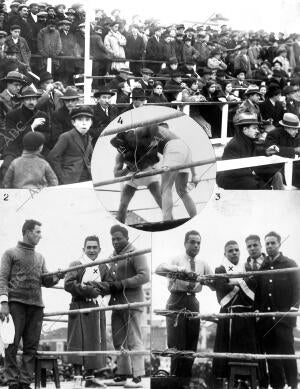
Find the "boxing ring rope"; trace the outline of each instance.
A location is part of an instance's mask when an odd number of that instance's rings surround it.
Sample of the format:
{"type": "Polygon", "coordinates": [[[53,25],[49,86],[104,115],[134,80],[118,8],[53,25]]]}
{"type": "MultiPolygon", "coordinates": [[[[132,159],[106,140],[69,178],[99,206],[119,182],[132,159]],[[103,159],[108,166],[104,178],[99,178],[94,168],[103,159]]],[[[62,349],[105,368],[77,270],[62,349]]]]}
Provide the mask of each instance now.
{"type": "Polygon", "coordinates": [[[201,161],[197,161],[185,164],[181,164],[169,167],[164,167],[156,169],[150,170],[152,171],[139,172],[133,175],[131,175],[125,176],[103,181],[96,183],[93,184],[95,189],[96,188],[102,186],[128,181],[135,179],[162,174],[168,172],[175,171],[187,168],[201,166],[215,163],[215,159],[208,159],[201,161]]]}
{"type": "Polygon", "coordinates": [[[238,353],[228,353],[204,352],[182,351],[174,349],[168,349],[166,350],[151,350],[151,354],[166,357],[179,357],[202,358],[214,358],[233,359],[246,360],[244,361],[255,360],[278,359],[285,359],[289,360],[300,359],[300,353],[294,354],[260,354],[238,353]]]}
{"type": "Polygon", "coordinates": [[[88,313],[100,311],[122,310],[127,309],[133,309],[142,307],[151,306],[151,302],[137,302],[135,303],[121,304],[102,307],[84,308],[65,311],[47,312],[44,313],[44,317],[60,316],[65,315],[70,315],[84,313],[88,313]]]}
{"type": "Polygon", "coordinates": [[[128,259],[134,256],[136,256],[146,254],[151,252],[151,251],[150,247],[149,249],[139,250],[134,251],[119,255],[114,256],[110,258],[102,260],[92,262],[87,264],[74,266],[64,269],[60,269],[54,272],[51,272],[42,274],[42,276],[51,276],[60,274],[64,274],[73,271],[102,264],[116,262],[122,260],[128,259]]]}
{"type": "Polygon", "coordinates": [[[185,116],[185,114],[179,111],[176,111],[166,115],[159,116],[153,119],[143,120],[141,120],[127,124],[122,124],[113,128],[104,131],[100,136],[101,137],[117,134],[134,128],[146,126],[151,125],[158,124],[165,121],[185,116]]]}
{"type": "Polygon", "coordinates": [[[70,356],[74,355],[79,356],[85,356],[106,355],[116,356],[125,355],[148,355],[150,354],[150,350],[124,350],[126,349],[118,351],[119,350],[112,350],[90,351],[37,351],[37,355],[42,356],[70,356]]]}
{"type": "Polygon", "coordinates": [[[239,317],[239,318],[270,317],[296,317],[300,316],[300,312],[296,311],[278,312],[280,311],[272,312],[244,312],[224,313],[220,313],[200,314],[197,312],[193,312],[186,310],[154,310],[154,314],[165,316],[183,316],[187,317],[191,319],[198,319],[202,320],[213,321],[216,319],[229,319],[239,317]]]}
{"type": "Polygon", "coordinates": [[[186,281],[201,282],[201,281],[210,280],[210,281],[219,279],[238,278],[247,278],[253,276],[266,276],[275,274],[294,273],[300,271],[300,267],[294,267],[290,268],[276,269],[270,270],[254,271],[234,273],[235,274],[225,273],[217,274],[197,275],[196,273],[190,272],[189,273],[178,271],[155,271],[154,273],[157,275],[173,279],[178,279],[186,281]]]}

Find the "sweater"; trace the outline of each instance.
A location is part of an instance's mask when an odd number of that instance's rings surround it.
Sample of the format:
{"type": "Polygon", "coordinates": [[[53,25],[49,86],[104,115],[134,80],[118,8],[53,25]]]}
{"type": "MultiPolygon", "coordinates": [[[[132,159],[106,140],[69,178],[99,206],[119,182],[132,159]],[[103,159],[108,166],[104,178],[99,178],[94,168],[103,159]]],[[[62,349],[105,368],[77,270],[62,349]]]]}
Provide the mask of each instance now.
{"type": "Polygon", "coordinates": [[[42,276],[43,273],[47,273],[47,270],[44,257],[35,251],[34,246],[19,241],[16,247],[6,250],[3,255],[1,260],[0,277],[0,301],[7,301],[7,296],[9,302],[17,302],[29,305],[44,307],[42,297],[41,286],[51,287],[57,283],[52,276],[42,276]]]}
{"type": "Polygon", "coordinates": [[[12,161],[6,173],[4,178],[3,183],[4,188],[27,189],[34,189],[36,188],[41,189],[48,186],[54,186],[58,185],[58,180],[54,172],[47,161],[46,161],[38,154],[24,151],[22,156],[12,161]]]}

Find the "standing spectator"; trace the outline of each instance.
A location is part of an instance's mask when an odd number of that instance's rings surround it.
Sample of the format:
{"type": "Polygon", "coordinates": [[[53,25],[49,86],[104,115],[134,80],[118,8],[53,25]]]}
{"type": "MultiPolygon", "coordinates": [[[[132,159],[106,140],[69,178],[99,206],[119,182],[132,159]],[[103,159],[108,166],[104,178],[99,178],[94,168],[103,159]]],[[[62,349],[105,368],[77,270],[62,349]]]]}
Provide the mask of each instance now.
{"type": "Polygon", "coordinates": [[[91,180],[91,175],[90,166],[92,151],[91,139],[88,132],[92,124],[93,112],[91,108],[84,106],[72,110],[71,114],[73,127],[71,130],[61,134],[55,146],[48,154],[48,159],[54,170],[61,184],[68,184],[91,180]]]}
{"type": "Polygon", "coordinates": [[[177,62],[181,63],[180,64],[184,63],[183,51],[184,41],[184,34],[177,33],[175,38],[175,42],[174,43],[176,56],[177,62]]]}
{"type": "Polygon", "coordinates": [[[187,63],[196,61],[199,55],[199,53],[192,45],[192,38],[188,36],[186,36],[184,40],[183,53],[183,60],[185,64],[187,63]]]}
{"type": "Polygon", "coordinates": [[[36,352],[37,352],[43,321],[43,305],[41,286],[52,287],[59,281],[60,276],[47,276],[47,270],[44,257],[39,253],[35,251],[35,247],[39,242],[41,238],[41,223],[35,220],[26,220],[22,227],[23,240],[18,243],[16,247],[6,250],[2,257],[0,273],[0,295],[1,307],[0,316],[2,321],[6,319],[10,313],[14,322],[15,332],[14,343],[9,345],[5,352],[5,374],[9,389],[29,389],[33,378],[36,352]],[[23,342],[22,364],[19,370],[17,359],[17,352],[21,338],[23,342]]]}
{"type": "Polygon", "coordinates": [[[256,37],[254,37],[249,40],[250,42],[250,46],[248,49],[248,54],[250,61],[252,71],[253,70],[258,68],[259,67],[260,59],[260,47],[258,46],[256,37]]]}
{"type": "MultiPolygon", "coordinates": [[[[299,307],[300,285],[299,272],[274,274],[264,277],[257,277],[257,289],[255,295],[255,308],[260,312],[276,311],[287,312],[291,310],[297,311],[299,307]]],[[[277,318],[271,317],[259,318],[258,325],[260,336],[263,341],[263,348],[267,354],[295,354],[293,330],[296,324],[295,318],[285,316],[277,318]]],[[[270,381],[270,385],[274,388],[282,389],[286,384],[293,389],[297,389],[298,385],[297,372],[297,364],[295,359],[288,360],[272,359],[267,359],[270,381]]],[[[267,256],[259,270],[272,270],[298,267],[295,261],[283,255],[280,250],[281,246],[281,236],[272,230],[265,237],[265,241],[267,256]]]]}
{"type": "MultiPolygon", "coordinates": [[[[61,56],[68,56],[73,57],[77,56],[77,41],[76,36],[71,30],[70,32],[71,23],[69,20],[65,19],[58,22],[58,26],[62,45],[61,56]]],[[[76,63],[74,59],[63,59],[59,61],[59,67],[57,71],[58,79],[64,83],[64,84],[69,85],[73,84],[73,76],[75,72],[75,63],[76,63]]]]}
{"type": "MultiPolygon", "coordinates": [[[[47,64],[47,58],[51,57],[50,58],[58,56],[62,50],[62,45],[60,35],[58,30],[56,28],[54,19],[49,19],[47,27],[40,30],[37,36],[37,43],[38,51],[43,57],[42,67],[41,71],[45,71],[47,64]]],[[[52,62],[54,69],[58,67],[58,60],[53,58],[52,62]]]]}
{"type": "MultiPolygon", "coordinates": [[[[103,76],[108,73],[109,65],[109,57],[110,53],[105,46],[102,37],[103,29],[102,25],[97,24],[94,28],[94,32],[91,33],[90,42],[90,54],[93,59],[93,69],[92,73],[95,75],[103,76]]],[[[103,80],[93,80],[93,85],[98,86],[103,84],[103,80]]]]}
{"type": "Polygon", "coordinates": [[[207,67],[214,70],[225,70],[227,69],[227,65],[223,62],[221,58],[222,52],[220,49],[215,49],[211,51],[211,56],[207,61],[207,67]]]}
{"type": "MultiPolygon", "coordinates": [[[[153,29],[153,34],[149,39],[147,43],[146,50],[146,54],[145,58],[146,60],[157,61],[163,61],[163,55],[161,42],[162,28],[158,26],[153,29]]],[[[161,63],[157,63],[147,62],[146,64],[147,68],[151,69],[154,73],[154,74],[158,74],[161,68],[161,63]]]]}
{"type": "Polygon", "coordinates": [[[94,121],[92,126],[89,132],[92,138],[92,145],[95,146],[98,138],[105,128],[112,120],[118,116],[118,110],[116,107],[112,107],[110,104],[111,97],[116,93],[105,88],[99,90],[95,91],[94,96],[97,103],[94,109],[94,121]]]}
{"type": "Polygon", "coordinates": [[[236,72],[238,70],[242,70],[245,72],[246,76],[246,78],[251,78],[252,76],[251,65],[249,57],[247,53],[247,45],[246,43],[242,43],[241,48],[238,53],[234,59],[234,72],[236,72]]]}
{"type": "Polygon", "coordinates": [[[169,58],[174,57],[176,56],[175,47],[171,41],[171,37],[169,33],[170,32],[164,32],[161,37],[161,49],[163,54],[162,61],[163,59],[166,63],[169,59],[169,58]]]}
{"type": "Polygon", "coordinates": [[[12,25],[16,25],[20,26],[20,36],[25,39],[31,51],[34,49],[34,38],[30,23],[28,22],[28,18],[29,12],[28,7],[24,4],[20,4],[18,8],[18,15],[13,17],[9,18],[8,23],[9,29],[12,25]]]}
{"type": "Polygon", "coordinates": [[[126,65],[125,60],[125,53],[126,39],[124,35],[119,32],[119,21],[115,21],[110,23],[110,30],[104,39],[104,44],[106,48],[113,58],[124,59],[124,61],[112,62],[111,66],[111,70],[115,72],[126,65]]]}
{"type": "MultiPolygon", "coordinates": [[[[139,29],[137,25],[132,25],[131,27],[131,31],[128,35],[127,38],[126,49],[126,58],[131,59],[142,60],[145,50],[145,46],[143,38],[141,37],[139,33],[139,29]]],[[[130,61],[129,66],[131,71],[132,71],[135,76],[139,76],[142,65],[142,63],[140,62],[134,62],[130,61]]]]}
{"type": "Polygon", "coordinates": [[[277,51],[277,55],[273,60],[273,64],[277,61],[279,61],[282,65],[282,70],[286,72],[288,74],[290,70],[290,65],[289,61],[287,57],[287,49],[283,46],[284,47],[280,47],[277,51]]]}
{"type": "Polygon", "coordinates": [[[37,52],[37,43],[36,39],[38,31],[39,31],[38,26],[38,19],[37,15],[39,11],[39,7],[37,3],[31,3],[29,6],[29,12],[27,20],[27,22],[29,25],[32,32],[31,43],[31,52],[34,54],[38,53],[37,52]]]}
{"type": "Polygon", "coordinates": [[[200,67],[205,67],[210,56],[210,49],[208,45],[206,40],[207,34],[203,31],[199,31],[196,38],[194,46],[195,48],[199,53],[199,55],[197,59],[197,66],[200,67]]]}
{"type": "Polygon", "coordinates": [[[11,35],[8,36],[5,40],[6,50],[15,49],[17,53],[17,59],[21,62],[29,66],[30,62],[31,52],[26,40],[21,36],[20,35],[21,29],[19,25],[13,25],[10,27],[10,31],[11,35]]]}

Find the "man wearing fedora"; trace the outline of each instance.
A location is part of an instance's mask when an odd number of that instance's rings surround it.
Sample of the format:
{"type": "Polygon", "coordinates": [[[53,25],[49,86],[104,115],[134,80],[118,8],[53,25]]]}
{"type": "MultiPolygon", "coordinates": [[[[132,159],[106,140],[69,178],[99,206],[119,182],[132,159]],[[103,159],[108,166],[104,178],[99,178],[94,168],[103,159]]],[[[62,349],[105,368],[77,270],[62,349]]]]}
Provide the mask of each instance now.
{"type": "Polygon", "coordinates": [[[124,109],[123,112],[124,112],[128,111],[132,109],[136,109],[146,104],[148,97],[147,97],[143,88],[133,88],[131,95],[132,101],[129,106],[124,109]]]}
{"type": "MultiPolygon", "coordinates": [[[[291,113],[285,113],[282,120],[278,121],[281,127],[275,129],[268,133],[265,141],[265,145],[266,149],[276,146],[276,153],[282,157],[293,158],[300,155],[300,142],[298,134],[299,134],[300,124],[299,118],[295,115],[291,113]]],[[[293,167],[293,179],[292,181],[293,185],[299,188],[300,186],[300,166],[299,162],[294,162],[293,167]]]]}
{"type": "Polygon", "coordinates": [[[279,126],[279,121],[282,120],[284,113],[284,108],[281,101],[282,99],[282,92],[277,84],[272,83],[268,87],[266,94],[266,100],[260,104],[260,109],[261,115],[263,120],[272,120],[273,128],[279,126]]]}
{"type": "Polygon", "coordinates": [[[118,111],[117,107],[112,107],[110,103],[111,97],[115,95],[115,93],[107,88],[97,90],[94,94],[94,97],[97,103],[94,108],[94,120],[93,125],[90,130],[90,134],[92,138],[92,145],[95,146],[98,138],[108,124],[114,119],[118,116],[118,111]]]}
{"type": "Polygon", "coordinates": [[[244,94],[245,98],[243,102],[237,110],[234,120],[237,118],[240,113],[245,112],[250,113],[257,116],[260,122],[261,116],[259,104],[260,98],[262,94],[261,93],[258,86],[254,85],[249,85],[244,94]]]}
{"type": "Polygon", "coordinates": [[[93,118],[93,110],[87,106],[80,106],[71,110],[71,115],[73,128],[71,130],[61,134],[55,146],[49,153],[47,157],[61,184],[68,184],[91,180],[90,164],[93,148],[92,150],[91,138],[88,132],[92,124],[93,118]]]}
{"type": "Polygon", "coordinates": [[[118,89],[118,85],[122,82],[127,82],[130,86],[130,79],[133,75],[133,74],[128,68],[124,67],[123,67],[119,69],[118,73],[106,86],[106,88],[112,90],[116,90],[118,89]]]}
{"type": "Polygon", "coordinates": [[[73,128],[71,114],[72,109],[76,108],[80,101],[80,96],[77,89],[72,86],[68,86],[65,91],[64,95],[60,97],[60,98],[63,103],[62,107],[57,110],[53,112],[52,119],[51,144],[53,148],[60,135],[72,129],[73,128]]]}
{"type": "Polygon", "coordinates": [[[21,103],[20,107],[9,112],[6,117],[5,133],[1,134],[0,145],[3,151],[3,163],[1,167],[2,178],[3,177],[11,161],[22,155],[22,144],[23,136],[28,132],[37,130],[45,135],[45,147],[44,154],[46,154],[48,149],[48,144],[50,137],[49,121],[47,115],[43,112],[39,111],[36,106],[37,106],[38,98],[42,95],[29,87],[24,87],[18,98],[20,99],[21,103]]]}
{"type": "MultiPolygon", "coordinates": [[[[222,160],[246,158],[264,154],[264,150],[259,150],[255,142],[257,141],[260,133],[258,126],[259,122],[257,117],[254,113],[244,112],[239,114],[235,124],[236,126],[236,131],[234,136],[227,144],[224,149],[222,160]]],[[[255,173],[255,169],[250,167],[251,168],[236,169],[217,173],[217,183],[221,188],[228,189],[243,189],[248,190],[267,189],[266,183],[264,181],[260,176],[255,173]]]]}
{"type": "Polygon", "coordinates": [[[152,74],[153,76],[153,71],[150,69],[146,68],[142,68],[141,71],[141,73],[142,79],[138,80],[138,82],[144,90],[146,95],[146,96],[150,96],[151,93],[153,89],[154,83],[153,79],[151,79],[152,74]]]}

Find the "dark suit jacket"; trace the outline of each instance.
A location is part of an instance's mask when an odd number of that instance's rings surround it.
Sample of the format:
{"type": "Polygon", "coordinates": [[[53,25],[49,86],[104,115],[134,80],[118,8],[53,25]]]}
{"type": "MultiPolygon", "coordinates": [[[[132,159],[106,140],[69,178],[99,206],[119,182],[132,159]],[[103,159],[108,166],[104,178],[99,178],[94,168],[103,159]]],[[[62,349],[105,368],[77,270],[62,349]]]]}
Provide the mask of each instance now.
{"type": "Polygon", "coordinates": [[[300,146],[300,141],[299,136],[295,138],[294,138],[282,127],[273,130],[269,132],[266,138],[265,143],[266,148],[273,145],[277,145],[279,148],[279,155],[283,157],[292,158],[296,157],[295,156],[295,148],[300,146]]]}
{"type": "Polygon", "coordinates": [[[83,137],[73,127],[73,129],[61,135],[53,149],[48,153],[48,159],[57,175],[61,184],[69,184],[79,182],[85,169],[90,176],[90,163],[93,149],[92,148],[90,136],[86,133],[87,146],[84,145],[83,137]]]}
{"type": "Polygon", "coordinates": [[[280,102],[276,102],[274,106],[268,98],[267,100],[260,104],[260,111],[263,119],[266,120],[271,118],[273,121],[274,126],[279,126],[279,121],[282,120],[284,112],[283,106],[280,102]]]}
{"type": "Polygon", "coordinates": [[[90,136],[92,137],[92,141],[93,145],[95,144],[97,140],[100,135],[110,122],[118,116],[118,111],[117,107],[108,106],[108,115],[107,117],[105,113],[99,104],[97,104],[94,108],[94,117],[93,124],[90,130],[89,131],[90,136]]]}
{"type": "Polygon", "coordinates": [[[70,114],[68,110],[65,106],[65,105],[59,109],[58,110],[53,112],[52,117],[51,138],[51,149],[55,145],[58,139],[61,134],[71,130],[73,127],[70,114]]]}

